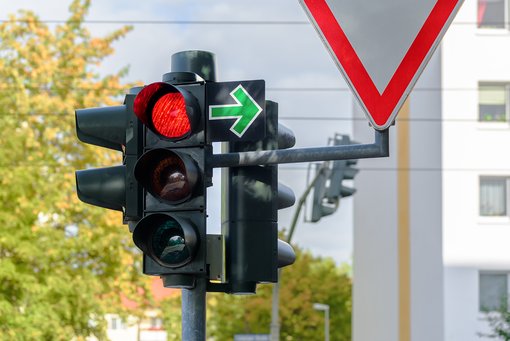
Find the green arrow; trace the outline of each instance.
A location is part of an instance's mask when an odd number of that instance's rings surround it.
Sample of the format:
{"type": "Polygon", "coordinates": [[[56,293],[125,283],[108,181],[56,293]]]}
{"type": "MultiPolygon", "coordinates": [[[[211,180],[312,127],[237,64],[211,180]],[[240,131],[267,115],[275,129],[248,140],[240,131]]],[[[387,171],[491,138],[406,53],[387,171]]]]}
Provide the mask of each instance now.
{"type": "Polygon", "coordinates": [[[209,108],[209,118],[213,120],[236,119],[230,130],[239,137],[242,137],[262,111],[262,109],[259,105],[244,88],[242,85],[240,85],[229,94],[235,100],[236,104],[218,105],[211,105],[209,108]]]}

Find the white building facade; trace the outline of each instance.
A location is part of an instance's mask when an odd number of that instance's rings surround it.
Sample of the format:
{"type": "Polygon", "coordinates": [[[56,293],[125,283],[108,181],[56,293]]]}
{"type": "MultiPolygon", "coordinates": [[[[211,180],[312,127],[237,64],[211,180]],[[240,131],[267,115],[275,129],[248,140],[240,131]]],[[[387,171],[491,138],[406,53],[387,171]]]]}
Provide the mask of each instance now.
{"type": "MultiPolygon", "coordinates": [[[[398,118],[396,125],[390,129],[391,143],[391,158],[359,161],[360,172],[355,181],[358,191],[354,198],[354,282],[353,337],[354,341],[477,341],[487,339],[480,335],[489,332],[485,311],[494,311],[508,300],[510,289],[510,154],[505,150],[510,144],[510,0],[465,0],[464,4],[398,118]]],[[[368,143],[374,133],[364,120],[354,120],[354,139],[368,143]]],[[[360,109],[355,107],[355,117],[363,117],[360,109]]]]}

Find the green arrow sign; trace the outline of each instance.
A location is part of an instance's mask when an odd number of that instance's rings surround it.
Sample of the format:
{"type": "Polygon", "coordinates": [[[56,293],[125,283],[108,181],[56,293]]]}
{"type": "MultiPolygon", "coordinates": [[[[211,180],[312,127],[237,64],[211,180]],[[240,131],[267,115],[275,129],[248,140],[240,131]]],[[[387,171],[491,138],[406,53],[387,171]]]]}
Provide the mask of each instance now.
{"type": "Polygon", "coordinates": [[[236,104],[218,105],[211,105],[209,108],[209,116],[210,120],[217,120],[236,119],[230,130],[239,137],[242,137],[263,110],[244,88],[241,84],[229,94],[235,100],[236,104]]]}

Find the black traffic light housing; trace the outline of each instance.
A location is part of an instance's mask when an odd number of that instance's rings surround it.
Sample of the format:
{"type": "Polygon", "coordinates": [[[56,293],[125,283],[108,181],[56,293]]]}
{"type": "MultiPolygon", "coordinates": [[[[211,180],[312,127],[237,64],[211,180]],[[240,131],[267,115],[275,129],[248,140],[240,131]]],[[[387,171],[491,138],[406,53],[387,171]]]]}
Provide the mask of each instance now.
{"type": "Polygon", "coordinates": [[[134,162],[141,153],[142,145],[141,133],[143,127],[133,112],[133,102],[138,89],[134,87],[126,97],[123,105],[110,107],[81,109],[75,111],[77,137],[85,143],[123,152],[123,165],[118,166],[76,171],[76,183],[78,197],[84,202],[93,205],[123,212],[125,222],[138,220],[142,214],[142,209],[140,204],[141,194],[141,189],[133,177],[134,162]]]}
{"type": "Polygon", "coordinates": [[[144,274],[163,276],[166,287],[194,288],[196,277],[207,277],[206,256],[206,187],[211,181],[206,166],[206,157],[212,153],[212,146],[206,143],[205,120],[205,83],[198,75],[187,73],[169,73],[164,76],[163,82],[149,84],[139,93],[134,102],[134,112],[145,125],[143,151],[134,168],[134,177],[144,187],[143,206],[143,217],[133,228],[133,241],[144,253],[144,274]]]}
{"type": "MultiPolygon", "coordinates": [[[[278,165],[267,166],[232,167],[223,170],[223,186],[225,195],[223,199],[222,232],[225,238],[226,250],[225,258],[226,262],[227,283],[222,285],[210,284],[208,290],[213,291],[221,291],[234,294],[244,294],[255,293],[257,283],[278,282],[278,268],[292,264],[295,259],[295,253],[290,245],[278,239],[278,209],[289,207],[293,205],[295,201],[294,194],[291,189],[278,183],[278,165]]],[[[278,124],[278,105],[274,102],[266,101],[266,138],[260,141],[252,142],[232,142],[228,144],[227,152],[242,152],[260,150],[274,150],[280,148],[289,148],[293,146],[295,141],[291,131],[278,124]]]]}

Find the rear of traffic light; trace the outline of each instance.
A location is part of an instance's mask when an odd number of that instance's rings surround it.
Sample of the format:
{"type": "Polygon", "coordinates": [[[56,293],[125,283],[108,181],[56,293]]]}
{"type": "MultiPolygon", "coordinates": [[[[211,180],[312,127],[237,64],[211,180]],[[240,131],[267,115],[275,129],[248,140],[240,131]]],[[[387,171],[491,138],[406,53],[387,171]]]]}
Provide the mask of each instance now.
{"type": "MultiPolygon", "coordinates": [[[[350,187],[343,185],[343,180],[353,180],[359,170],[352,167],[357,164],[357,160],[338,160],[331,162],[325,162],[320,165],[321,168],[316,171],[320,173],[314,187],[312,207],[312,213],[311,222],[317,222],[323,217],[333,214],[337,210],[341,198],[350,196],[357,192],[355,188],[350,187]]],[[[348,135],[336,135],[333,141],[335,145],[344,145],[353,144],[348,135]]]]}
{"type": "MultiPolygon", "coordinates": [[[[162,82],[154,83],[147,86],[138,94],[134,102],[134,112],[146,127],[145,132],[144,154],[137,160],[134,172],[135,177],[145,190],[143,205],[143,217],[135,226],[133,232],[134,243],[144,252],[144,274],[162,276],[166,286],[190,288],[194,286],[196,276],[206,276],[206,186],[208,182],[205,170],[205,157],[212,149],[206,144],[204,107],[205,91],[204,82],[197,78],[194,82],[179,85],[162,82]]],[[[174,82],[180,83],[168,73],[165,77],[174,82]]]]}
{"type": "Polygon", "coordinates": [[[142,126],[133,112],[133,103],[137,88],[133,88],[130,94],[126,95],[124,105],[110,107],[81,109],[76,110],[76,129],[78,138],[85,143],[123,152],[123,165],[111,167],[83,170],[76,172],[76,183],[78,197],[84,202],[92,205],[124,212],[124,222],[140,219],[141,215],[141,208],[139,204],[139,199],[141,195],[141,190],[133,177],[134,162],[140,153],[142,142],[140,138],[142,126]]]}
{"type": "MultiPolygon", "coordinates": [[[[220,290],[235,294],[255,293],[257,283],[277,282],[277,269],[293,263],[295,259],[295,253],[290,245],[278,239],[278,209],[289,207],[293,205],[295,200],[294,194],[291,189],[278,183],[278,166],[274,165],[267,166],[232,167],[223,171],[223,184],[225,191],[222,225],[223,234],[226,240],[226,259],[227,285],[220,290]]],[[[266,101],[266,137],[263,141],[251,142],[229,142],[229,152],[241,152],[259,150],[272,150],[280,148],[289,148],[293,146],[295,139],[289,130],[278,124],[277,112],[278,108],[277,103],[266,101]]]]}

